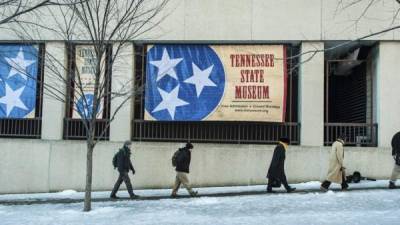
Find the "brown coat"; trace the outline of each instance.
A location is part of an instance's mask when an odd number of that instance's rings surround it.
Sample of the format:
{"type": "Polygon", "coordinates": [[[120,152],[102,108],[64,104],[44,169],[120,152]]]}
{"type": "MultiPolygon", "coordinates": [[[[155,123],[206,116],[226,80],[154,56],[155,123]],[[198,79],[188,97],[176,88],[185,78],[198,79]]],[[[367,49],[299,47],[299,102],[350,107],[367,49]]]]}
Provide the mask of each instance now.
{"type": "Polygon", "coordinates": [[[328,181],[341,184],[342,182],[342,175],[344,172],[344,170],[342,171],[343,166],[344,154],[343,142],[341,140],[337,140],[332,144],[332,148],[330,154],[329,165],[327,179],[328,181]]]}

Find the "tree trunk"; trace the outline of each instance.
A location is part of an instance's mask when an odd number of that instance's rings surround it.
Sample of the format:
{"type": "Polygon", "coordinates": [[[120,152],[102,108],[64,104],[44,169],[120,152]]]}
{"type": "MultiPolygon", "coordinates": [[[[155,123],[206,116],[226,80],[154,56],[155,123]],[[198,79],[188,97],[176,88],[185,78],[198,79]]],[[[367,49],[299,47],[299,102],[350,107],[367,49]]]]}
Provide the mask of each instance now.
{"type": "Polygon", "coordinates": [[[88,140],[87,147],[87,152],[86,171],[86,181],[85,192],[84,207],[84,211],[87,212],[91,210],[91,200],[92,182],[92,178],[93,158],[93,150],[94,146],[88,140]]]}

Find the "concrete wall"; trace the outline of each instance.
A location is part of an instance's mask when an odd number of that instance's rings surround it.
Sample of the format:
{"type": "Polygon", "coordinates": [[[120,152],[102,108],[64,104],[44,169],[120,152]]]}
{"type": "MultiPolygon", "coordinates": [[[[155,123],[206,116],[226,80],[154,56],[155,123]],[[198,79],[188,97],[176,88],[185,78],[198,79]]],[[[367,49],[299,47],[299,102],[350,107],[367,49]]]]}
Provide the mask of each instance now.
{"type": "MultiPolygon", "coordinates": [[[[2,139],[0,146],[0,193],[20,193],[58,191],[68,189],[83,190],[85,179],[85,143],[80,141],[50,141],[2,139]]],[[[266,145],[195,144],[192,157],[190,179],[194,186],[212,186],[266,184],[265,178],[272,155],[274,146],[266,145]]],[[[181,144],[177,143],[134,142],[132,159],[137,173],[133,178],[133,184],[135,188],[170,188],[174,180],[174,171],[171,165],[170,159],[173,153],[181,144]]],[[[286,172],[290,182],[299,182],[315,180],[323,180],[327,169],[329,147],[308,147],[290,146],[287,155],[286,172]]],[[[359,171],[364,175],[380,179],[387,178],[391,175],[392,163],[390,149],[384,148],[346,148],[345,162],[349,172],[359,171]]],[[[111,161],[114,154],[122,144],[122,142],[103,142],[98,144],[94,153],[93,190],[110,190],[118,175],[117,171],[113,169],[111,161]]]]}
{"type": "Polygon", "coordinates": [[[116,93],[129,93],[120,97],[113,94],[113,99],[111,102],[111,116],[110,116],[113,120],[110,126],[110,141],[122,141],[129,140],[131,136],[131,127],[129,121],[131,121],[132,109],[132,104],[133,100],[129,94],[134,92],[133,83],[134,60],[133,45],[129,44],[123,45],[115,44],[113,51],[119,50],[119,53],[114,53],[115,58],[112,70],[112,91],[116,93]]]}
{"type": "Polygon", "coordinates": [[[67,64],[66,50],[64,42],[50,42],[46,44],[46,51],[44,73],[43,104],[42,108],[44,109],[42,115],[42,139],[53,140],[58,140],[62,139],[63,131],[63,119],[65,115],[65,94],[67,90],[65,80],[67,75],[63,65],[58,64],[58,62],[67,64]],[[56,63],[52,57],[56,58],[58,60],[56,63]]]}
{"type": "MultiPolygon", "coordinates": [[[[371,5],[363,17],[359,19],[370,1],[363,1],[350,7],[345,7],[349,1],[329,0],[253,0],[249,1],[241,0],[171,0],[159,16],[153,22],[163,21],[156,28],[137,38],[141,40],[162,40],[171,41],[182,40],[191,41],[214,40],[218,41],[245,40],[271,41],[282,40],[349,40],[375,32],[391,26],[393,16],[396,12],[398,2],[391,0],[381,0],[371,5]]],[[[50,10],[44,9],[40,12],[41,16],[34,18],[30,15],[20,19],[41,24],[58,30],[57,20],[63,25],[63,18],[57,7],[50,10]],[[60,16],[54,18],[52,14],[60,16]]],[[[37,40],[58,40],[62,39],[61,33],[50,32],[45,30],[31,35],[30,39],[37,40]]],[[[370,38],[376,40],[400,40],[399,30],[370,38]]],[[[0,40],[17,40],[21,39],[13,32],[0,32],[0,40]]]]}
{"type": "Polygon", "coordinates": [[[378,146],[389,147],[391,144],[391,140],[393,135],[400,130],[400,90],[399,86],[400,82],[400,64],[397,62],[400,57],[400,42],[380,42],[379,47],[379,63],[377,71],[376,84],[377,102],[376,100],[377,108],[378,138],[378,146]]]}
{"type": "Polygon", "coordinates": [[[314,51],[324,49],[324,43],[320,42],[303,42],[301,46],[300,70],[299,83],[299,116],[301,123],[301,144],[307,146],[323,146],[324,140],[324,65],[324,56],[323,52],[315,54],[314,51]]]}

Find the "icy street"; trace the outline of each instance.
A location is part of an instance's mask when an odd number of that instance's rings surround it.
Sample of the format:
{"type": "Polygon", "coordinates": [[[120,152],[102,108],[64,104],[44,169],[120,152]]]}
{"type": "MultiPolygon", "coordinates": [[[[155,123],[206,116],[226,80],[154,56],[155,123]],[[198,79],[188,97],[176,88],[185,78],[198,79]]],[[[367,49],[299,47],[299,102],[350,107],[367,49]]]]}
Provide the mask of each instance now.
{"type": "MultiPolygon", "coordinates": [[[[316,224],[339,224],[343,225],[356,224],[399,224],[400,216],[400,190],[377,189],[379,190],[361,190],[345,192],[310,193],[306,194],[301,193],[287,194],[267,194],[247,196],[223,197],[207,197],[180,199],[166,199],[151,201],[133,201],[99,202],[93,203],[93,210],[87,214],[82,212],[83,203],[65,204],[47,204],[8,206],[0,204],[0,225],[7,225],[54,225],[67,225],[90,224],[103,225],[117,224],[121,225],[144,224],[157,224],[161,225],[172,224],[293,224],[301,225],[316,224]]],[[[138,191],[139,194],[157,194],[157,191],[144,191],[138,191]]],[[[262,186],[248,187],[254,191],[263,187],[262,186]]],[[[212,193],[213,188],[209,188],[204,190],[212,193]]],[[[63,195],[77,195],[78,193],[67,193],[63,195]]],[[[13,195],[7,195],[0,198],[6,199],[13,195]]],[[[219,191],[230,189],[228,188],[219,188],[219,191]]],[[[307,186],[317,186],[316,182],[307,186]]],[[[167,189],[158,193],[168,193],[167,189]]],[[[180,190],[183,195],[184,190],[180,190]]],[[[300,183],[297,187],[301,187],[300,183]]],[[[48,198],[52,196],[44,196],[48,198]]]]}

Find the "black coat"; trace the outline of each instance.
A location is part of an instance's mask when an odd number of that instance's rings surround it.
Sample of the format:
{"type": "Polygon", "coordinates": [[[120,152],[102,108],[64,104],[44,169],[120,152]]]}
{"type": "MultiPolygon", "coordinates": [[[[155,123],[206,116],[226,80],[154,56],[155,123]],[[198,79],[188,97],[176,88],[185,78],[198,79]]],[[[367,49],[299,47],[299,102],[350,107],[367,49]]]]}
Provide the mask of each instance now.
{"type": "Polygon", "coordinates": [[[135,171],[131,161],[130,158],[131,153],[129,148],[125,147],[124,146],[121,150],[120,148],[117,158],[117,167],[119,172],[121,173],[125,172],[129,172],[129,170],[132,170],[133,173],[135,173],[135,171]]]}
{"type": "Polygon", "coordinates": [[[180,150],[179,148],[179,153],[176,160],[176,171],[181,172],[189,173],[189,170],[191,158],[191,151],[186,148],[181,148],[180,150]]]}
{"type": "Polygon", "coordinates": [[[399,154],[400,154],[400,132],[397,132],[393,137],[391,142],[392,148],[392,154],[393,156],[399,154]]]}
{"type": "Polygon", "coordinates": [[[271,162],[270,166],[268,171],[267,178],[273,180],[279,180],[283,182],[287,181],[286,180],[286,177],[284,168],[285,154],[286,150],[282,144],[278,144],[275,148],[271,162]]]}

